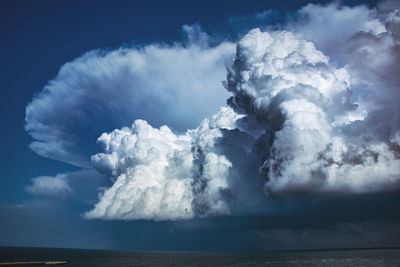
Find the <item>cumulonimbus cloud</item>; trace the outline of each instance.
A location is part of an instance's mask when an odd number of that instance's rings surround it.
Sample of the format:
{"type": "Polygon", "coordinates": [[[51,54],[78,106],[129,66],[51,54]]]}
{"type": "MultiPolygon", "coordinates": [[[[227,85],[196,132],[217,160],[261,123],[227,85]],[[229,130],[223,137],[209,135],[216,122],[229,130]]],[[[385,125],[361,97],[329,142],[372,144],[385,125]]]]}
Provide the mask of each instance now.
{"type": "MultiPolygon", "coordinates": [[[[258,29],[253,29],[238,44],[235,60],[229,68],[225,87],[234,95],[227,100],[232,109],[225,109],[215,116],[220,121],[229,122],[229,127],[222,127],[217,123],[212,127],[203,125],[177,138],[166,126],[157,131],[142,121],[137,121],[129,132],[126,128],[102,135],[98,140],[106,145],[106,152],[93,156],[92,161],[101,170],[107,170],[116,180],[113,186],[105,191],[95,209],[86,214],[89,218],[158,219],[178,219],[211,214],[230,214],[231,204],[244,196],[233,194],[235,185],[231,181],[230,169],[236,168],[215,144],[221,144],[231,131],[238,131],[249,136],[249,142],[245,144],[247,153],[260,162],[259,174],[264,177],[264,186],[254,193],[258,194],[263,190],[269,194],[290,191],[318,191],[362,193],[387,190],[400,182],[400,159],[392,137],[383,140],[366,129],[363,135],[352,135],[351,129],[369,117],[368,110],[359,111],[361,107],[351,102],[351,76],[345,68],[336,68],[330,65],[329,59],[310,42],[296,39],[290,32],[263,33],[258,29]],[[169,145],[167,140],[174,140],[169,145]]],[[[244,184],[252,182],[250,177],[239,181],[244,184]]],[[[400,130],[395,128],[392,132],[400,130]]]]}
{"type": "Polygon", "coordinates": [[[399,10],[382,6],[377,9],[369,9],[364,6],[349,8],[332,4],[327,6],[309,5],[298,11],[298,20],[282,26],[283,31],[263,32],[254,28],[238,42],[236,56],[228,66],[224,90],[216,85],[224,61],[232,52],[232,44],[224,43],[213,48],[203,46],[163,48],[149,46],[142,50],[115,51],[104,55],[88,54],[65,66],[58,76],[27,108],[27,129],[37,141],[31,147],[39,154],[82,166],[91,166],[110,177],[113,184],[100,194],[98,203],[85,214],[86,218],[134,220],[138,219],[173,220],[218,215],[241,214],[262,211],[270,196],[295,192],[319,192],[362,193],[397,190],[400,180],[400,147],[399,72],[399,10]],[[98,133],[98,142],[103,145],[103,152],[98,153],[84,145],[98,133]],[[223,104],[222,96],[230,107],[224,107],[212,117],[205,113],[223,104]],[[58,114],[49,111],[74,110],[60,119],[58,114]],[[90,136],[81,135],[88,124],[93,126],[90,136]],[[65,105],[57,106],[60,98],[66,98],[65,105]],[[199,67],[190,68],[198,60],[203,60],[199,67]],[[209,116],[196,128],[192,125],[209,116]],[[99,121],[111,121],[107,128],[99,121]],[[323,27],[333,32],[327,34],[323,27]],[[159,79],[153,80],[154,72],[159,79]],[[215,102],[207,103],[215,97],[215,102]],[[123,128],[133,122],[132,126],[123,128]]]}

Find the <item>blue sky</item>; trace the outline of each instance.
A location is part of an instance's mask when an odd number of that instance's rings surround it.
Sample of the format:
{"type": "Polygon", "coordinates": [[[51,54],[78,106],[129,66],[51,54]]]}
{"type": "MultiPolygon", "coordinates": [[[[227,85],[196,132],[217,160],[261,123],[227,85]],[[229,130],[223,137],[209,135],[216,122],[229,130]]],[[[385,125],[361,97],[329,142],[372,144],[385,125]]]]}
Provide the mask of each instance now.
{"type": "MultiPolygon", "coordinates": [[[[279,191],[285,185],[269,183],[269,189],[274,193],[266,201],[262,195],[252,198],[250,192],[233,187],[226,191],[242,193],[244,197],[227,208],[208,205],[209,213],[201,213],[199,208],[193,210],[193,218],[162,217],[157,210],[127,217],[118,210],[108,216],[93,208],[96,203],[107,204],[111,211],[116,205],[98,197],[99,188],[112,188],[117,178],[103,161],[109,156],[95,140],[103,133],[130,126],[135,119],[144,119],[156,128],[166,124],[178,138],[188,129],[195,129],[202,120],[215,114],[220,106],[224,106],[231,93],[238,104],[229,104],[237,112],[246,110],[240,103],[242,94],[226,91],[220,82],[226,78],[225,65],[232,64],[236,44],[251,28],[260,27],[262,31],[290,30],[298,38],[313,42],[317,48],[330,57],[333,70],[349,64],[354,69],[346,69],[353,76],[352,97],[371,115],[349,127],[337,130],[346,142],[353,141],[358,133],[365,131],[375,138],[377,146],[358,154],[373,158],[374,152],[389,158],[396,153],[396,123],[375,126],[388,113],[398,116],[398,110],[387,103],[387,99],[398,96],[397,72],[390,72],[391,62],[376,63],[394,85],[387,84],[376,78],[362,74],[375,69],[362,70],[360,59],[356,57],[358,44],[377,37],[376,43],[367,45],[381,50],[385,42],[379,42],[383,35],[377,25],[396,5],[381,5],[379,15],[373,13],[378,1],[349,1],[328,5],[329,1],[254,1],[247,3],[240,1],[168,1],[120,1],[106,2],[2,1],[1,6],[0,27],[2,59],[0,85],[3,91],[1,111],[3,126],[1,133],[1,156],[2,176],[0,180],[0,246],[32,246],[125,249],[174,249],[229,250],[334,247],[381,246],[399,246],[399,216],[394,212],[400,201],[397,182],[389,191],[384,177],[397,180],[398,155],[384,164],[394,172],[381,173],[382,185],[378,182],[371,191],[371,183],[327,185],[328,190],[310,191],[296,184],[279,191]],[[340,6],[351,6],[349,13],[358,15],[354,21],[332,15],[332,23],[319,27],[304,22],[304,14],[312,18],[320,10],[311,8],[299,10],[309,3],[322,4],[323,12],[339,14],[340,6]],[[139,60],[143,56],[144,65],[132,74],[123,72],[131,60],[139,60]],[[384,88],[375,95],[373,89],[366,90],[375,98],[371,101],[363,91],[367,83],[384,88]],[[38,186],[31,179],[44,176],[54,185],[38,186]],[[32,101],[32,116],[25,121],[26,109],[32,101]],[[30,143],[44,138],[46,142],[30,149],[30,143]],[[47,85],[53,93],[47,96],[43,88],[47,85]],[[82,214],[94,210],[90,220],[82,214]],[[335,36],[344,38],[331,46],[335,36]],[[387,144],[395,146],[387,151],[382,147],[387,144]],[[334,244],[326,242],[325,238],[334,238],[334,244]],[[92,155],[99,155],[98,160],[89,160],[92,155]],[[66,94],[58,95],[65,85],[66,94]]],[[[258,172],[260,157],[264,160],[271,154],[257,151],[244,159],[240,156],[241,150],[230,144],[247,145],[253,137],[243,130],[222,129],[224,138],[215,149],[235,166],[241,166],[237,171],[241,176],[258,177],[248,188],[257,187],[265,182],[258,172]]],[[[336,107],[341,110],[358,110],[350,116],[364,115],[363,110],[351,107],[355,102],[336,107]]],[[[269,142],[266,134],[252,145],[269,142]]],[[[327,117],[340,114],[333,108],[326,111],[327,117]]],[[[343,160],[356,164],[356,155],[343,160]]],[[[396,37],[396,28],[387,28],[396,37]]],[[[398,51],[398,43],[388,50],[398,51]]],[[[173,135],[170,146],[177,145],[173,135]]],[[[264,174],[272,181],[273,173],[264,174]]],[[[356,176],[361,172],[349,169],[356,176]]],[[[160,134],[151,128],[153,135],[160,134]]],[[[249,119],[254,113],[246,113],[249,119]]],[[[292,140],[290,134],[284,140],[292,140]]]]}

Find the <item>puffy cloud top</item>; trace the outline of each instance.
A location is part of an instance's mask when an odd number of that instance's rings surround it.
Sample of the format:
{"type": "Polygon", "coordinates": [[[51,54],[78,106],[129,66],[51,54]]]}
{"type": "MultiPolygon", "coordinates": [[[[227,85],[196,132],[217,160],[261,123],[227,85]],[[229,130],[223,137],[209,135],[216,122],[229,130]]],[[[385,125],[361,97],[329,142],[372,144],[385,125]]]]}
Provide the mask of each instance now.
{"type": "MultiPolygon", "coordinates": [[[[292,34],[285,32],[275,33],[274,36],[254,29],[239,42],[235,61],[228,73],[227,88],[234,95],[229,102],[236,111],[246,114],[247,118],[257,122],[257,128],[266,129],[260,138],[273,139],[263,150],[264,162],[261,169],[266,178],[266,189],[271,192],[291,190],[322,191],[343,191],[358,192],[375,191],[392,186],[400,177],[400,160],[387,142],[371,141],[343,134],[342,128],[353,128],[353,122],[351,114],[357,107],[350,103],[350,74],[344,69],[337,69],[329,65],[328,59],[309,42],[295,39],[292,34]]],[[[358,120],[364,120],[361,116],[358,120]]]]}
{"type": "Polygon", "coordinates": [[[98,170],[108,173],[115,181],[111,188],[107,189],[102,195],[99,202],[92,211],[86,213],[86,218],[121,219],[153,219],[157,220],[190,218],[195,215],[228,214],[230,209],[225,202],[223,193],[227,188],[227,174],[231,164],[224,156],[213,153],[214,141],[222,135],[219,129],[231,129],[239,116],[230,109],[222,108],[219,113],[210,120],[204,120],[199,127],[182,135],[176,135],[166,126],[156,129],[150,126],[146,121],[136,119],[131,128],[124,128],[100,135],[98,141],[105,145],[105,153],[100,153],[93,156],[91,161],[98,170]]]}

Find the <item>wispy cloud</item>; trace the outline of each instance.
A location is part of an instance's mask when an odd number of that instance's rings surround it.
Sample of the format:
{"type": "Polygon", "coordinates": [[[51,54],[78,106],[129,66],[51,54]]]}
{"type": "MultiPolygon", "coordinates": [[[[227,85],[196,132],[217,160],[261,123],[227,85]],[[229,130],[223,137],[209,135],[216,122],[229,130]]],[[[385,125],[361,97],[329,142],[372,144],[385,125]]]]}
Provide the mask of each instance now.
{"type": "MultiPolygon", "coordinates": [[[[90,167],[90,155],[97,152],[96,140],[103,132],[129,125],[137,118],[145,119],[153,125],[159,126],[167,124],[179,132],[194,127],[204,118],[210,116],[224,104],[228,94],[223,89],[221,83],[225,75],[225,64],[230,61],[235,49],[234,44],[224,42],[215,47],[203,47],[203,44],[189,43],[186,47],[180,44],[172,45],[153,44],[139,48],[123,49],[112,51],[91,51],[63,66],[55,79],[51,80],[26,108],[25,128],[35,140],[30,146],[39,155],[83,167],[90,167]]],[[[190,31],[190,37],[200,30],[187,26],[185,30],[190,31]]]]}
{"type": "Polygon", "coordinates": [[[50,176],[41,176],[32,178],[32,185],[25,186],[25,189],[28,193],[36,195],[45,196],[60,197],[64,197],[72,193],[72,190],[69,184],[65,174],[59,174],[54,177],[50,176]]]}

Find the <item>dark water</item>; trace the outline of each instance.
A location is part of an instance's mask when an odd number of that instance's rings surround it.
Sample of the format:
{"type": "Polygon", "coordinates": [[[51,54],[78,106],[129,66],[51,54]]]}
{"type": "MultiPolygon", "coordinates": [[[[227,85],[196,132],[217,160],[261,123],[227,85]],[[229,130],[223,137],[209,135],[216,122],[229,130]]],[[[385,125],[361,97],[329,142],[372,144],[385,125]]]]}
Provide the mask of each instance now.
{"type": "Polygon", "coordinates": [[[349,250],[297,251],[267,252],[238,252],[240,253],[226,252],[133,252],[98,250],[66,249],[36,248],[0,248],[0,262],[15,261],[68,261],[67,265],[61,266],[400,266],[400,249],[371,249],[349,250]]]}

